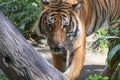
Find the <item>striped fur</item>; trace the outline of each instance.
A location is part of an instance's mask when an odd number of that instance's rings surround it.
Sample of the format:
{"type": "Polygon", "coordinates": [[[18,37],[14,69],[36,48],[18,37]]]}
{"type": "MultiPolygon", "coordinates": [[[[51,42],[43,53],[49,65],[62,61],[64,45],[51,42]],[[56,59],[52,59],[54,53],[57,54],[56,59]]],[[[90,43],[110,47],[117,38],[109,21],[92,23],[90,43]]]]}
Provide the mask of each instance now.
{"type": "MultiPolygon", "coordinates": [[[[102,27],[105,27],[104,22],[106,25],[106,22],[108,26],[112,21],[119,20],[120,18],[120,1],[118,0],[83,0],[83,1],[80,11],[80,17],[81,19],[84,23],[86,27],[87,36],[88,35],[89,35],[93,32],[94,32],[98,29],[102,27]]],[[[118,26],[117,24],[116,26],[118,26]]]]}
{"type": "MultiPolygon", "coordinates": [[[[86,36],[87,36],[94,32],[98,29],[106,25],[103,24],[105,24],[109,25],[110,22],[120,19],[120,1],[118,0],[80,0],[80,2],[79,2],[76,0],[52,0],[49,2],[45,2],[41,0],[41,4],[43,5],[43,10],[40,15],[40,17],[38,21],[37,33],[42,36],[47,38],[48,40],[48,44],[50,47],[52,53],[53,59],[53,65],[59,70],[64,73],[69,80],[75,80],[79,75],[83,65],[85,56],[85,52],[86,36]],[[67,64],[67,67],[64,63],[64,60],[67,64]],[[67,70],[64,69],[67,68],[67,70]]],[[[113,25],[113,27],[117,27],[119,25],[113,25]]]]}

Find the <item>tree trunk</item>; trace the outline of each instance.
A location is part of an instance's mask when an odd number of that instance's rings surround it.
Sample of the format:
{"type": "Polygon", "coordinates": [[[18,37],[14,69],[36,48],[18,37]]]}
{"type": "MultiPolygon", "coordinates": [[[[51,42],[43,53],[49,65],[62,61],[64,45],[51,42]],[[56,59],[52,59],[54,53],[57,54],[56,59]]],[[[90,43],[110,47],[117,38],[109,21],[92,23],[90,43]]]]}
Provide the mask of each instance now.
{"type": "Polygon", "coordinates": [[[32,46],[26,40],[16,28],[0,11],[0,67],[4,72],[10,80],[67,80],[63,75],[63,74],[50,65],[32,46]]]}

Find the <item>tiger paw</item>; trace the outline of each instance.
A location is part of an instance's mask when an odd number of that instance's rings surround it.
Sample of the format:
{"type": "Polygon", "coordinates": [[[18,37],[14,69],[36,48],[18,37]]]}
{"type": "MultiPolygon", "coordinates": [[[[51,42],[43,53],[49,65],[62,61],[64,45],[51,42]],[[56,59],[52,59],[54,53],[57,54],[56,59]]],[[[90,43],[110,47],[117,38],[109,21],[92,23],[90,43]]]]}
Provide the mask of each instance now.
{"type": "Polygon", "coordinates": [[[75,80],[79,77],[80,73],[81,72],[75,69],[72,69],[71,67],[67,69],[63,74],[70,80],[75,80]]]}
{"type": "Polygon", "coordinates": [[[72,80],[71,77],[71,75],[65,72],[64,75],[69,79],[67,80],[72,80]]]}
{"type": "Polygon", "coordinates": [[[72,73],[64,72],[64,74],[68,79],[69,80],[76,80],[76,79],[73,75],[72,73]]]}

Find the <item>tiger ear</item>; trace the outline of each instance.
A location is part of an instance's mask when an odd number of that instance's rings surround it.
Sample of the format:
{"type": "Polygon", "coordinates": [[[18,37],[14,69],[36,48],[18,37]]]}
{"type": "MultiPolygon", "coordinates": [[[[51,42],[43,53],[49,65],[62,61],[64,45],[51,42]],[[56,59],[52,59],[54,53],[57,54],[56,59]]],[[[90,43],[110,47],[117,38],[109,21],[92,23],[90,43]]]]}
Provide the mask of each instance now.
{"type": "Polygon", "coordinates": [[[41,0],[40,2],[42,6],[43,10],[48,8],[49,6],[49,2],[46,1],[48,0],[41,0]]]}
{"type": "Polygon", "coordinates": [[[77,10],[78,12],[81,6],[81,2],[80,2],[76,4],[72,4],[72,6],[73,10],[77,12],[77,10]]]}

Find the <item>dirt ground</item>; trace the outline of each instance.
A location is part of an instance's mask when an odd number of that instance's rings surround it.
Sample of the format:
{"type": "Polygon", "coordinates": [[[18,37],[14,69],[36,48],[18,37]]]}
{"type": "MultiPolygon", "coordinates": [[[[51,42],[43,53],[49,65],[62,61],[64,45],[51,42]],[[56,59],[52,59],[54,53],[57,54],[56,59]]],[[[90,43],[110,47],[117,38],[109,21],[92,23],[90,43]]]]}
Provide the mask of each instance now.
{"type": "Polygon", "coordinates": [[[86,56],[84,65],[80,75],[78,79],[76,80],[85,80],[85,78],[86,78],[91,74],[98,74],[103,71],[104,68],[106,64],[105,62],[106,58],[106,56],[104,53],[103,55],[97,54],[99,55],[91,54],[87,53],[86,56]]]}
{"type": "MultiPolygon", "coordinates": [[[[104,52],[104,54],[100,54],[99,52],[88,51],[90,50],[86,49],[86,56],[84,65],[80,75],[78,79],[76,80],[85,80],[85,78],[86,78],[91,74],[99,74],[102,70],[103,72],[104,66],[105,68],[106,63],[105,63],[107,55],[107,51],[104,52]]],[[[51,63],[52,63],[52,57],[50,53],[49,47],[45,45],[48,45],[46,44],[46,40],[42,40],[40,41],[44,44],[39,44],[39,46],[37,45],[37,47],[35,47],[39,52],[40,50],[41,55],[45,58],[51,63]]],[[[92,43],[95,39],[94,40],[94,36],[89,36],[91,37],[87,37],[87,45],[92,43]]],[[[36,46],[35,44],[32,45],[36,46]]]]}

